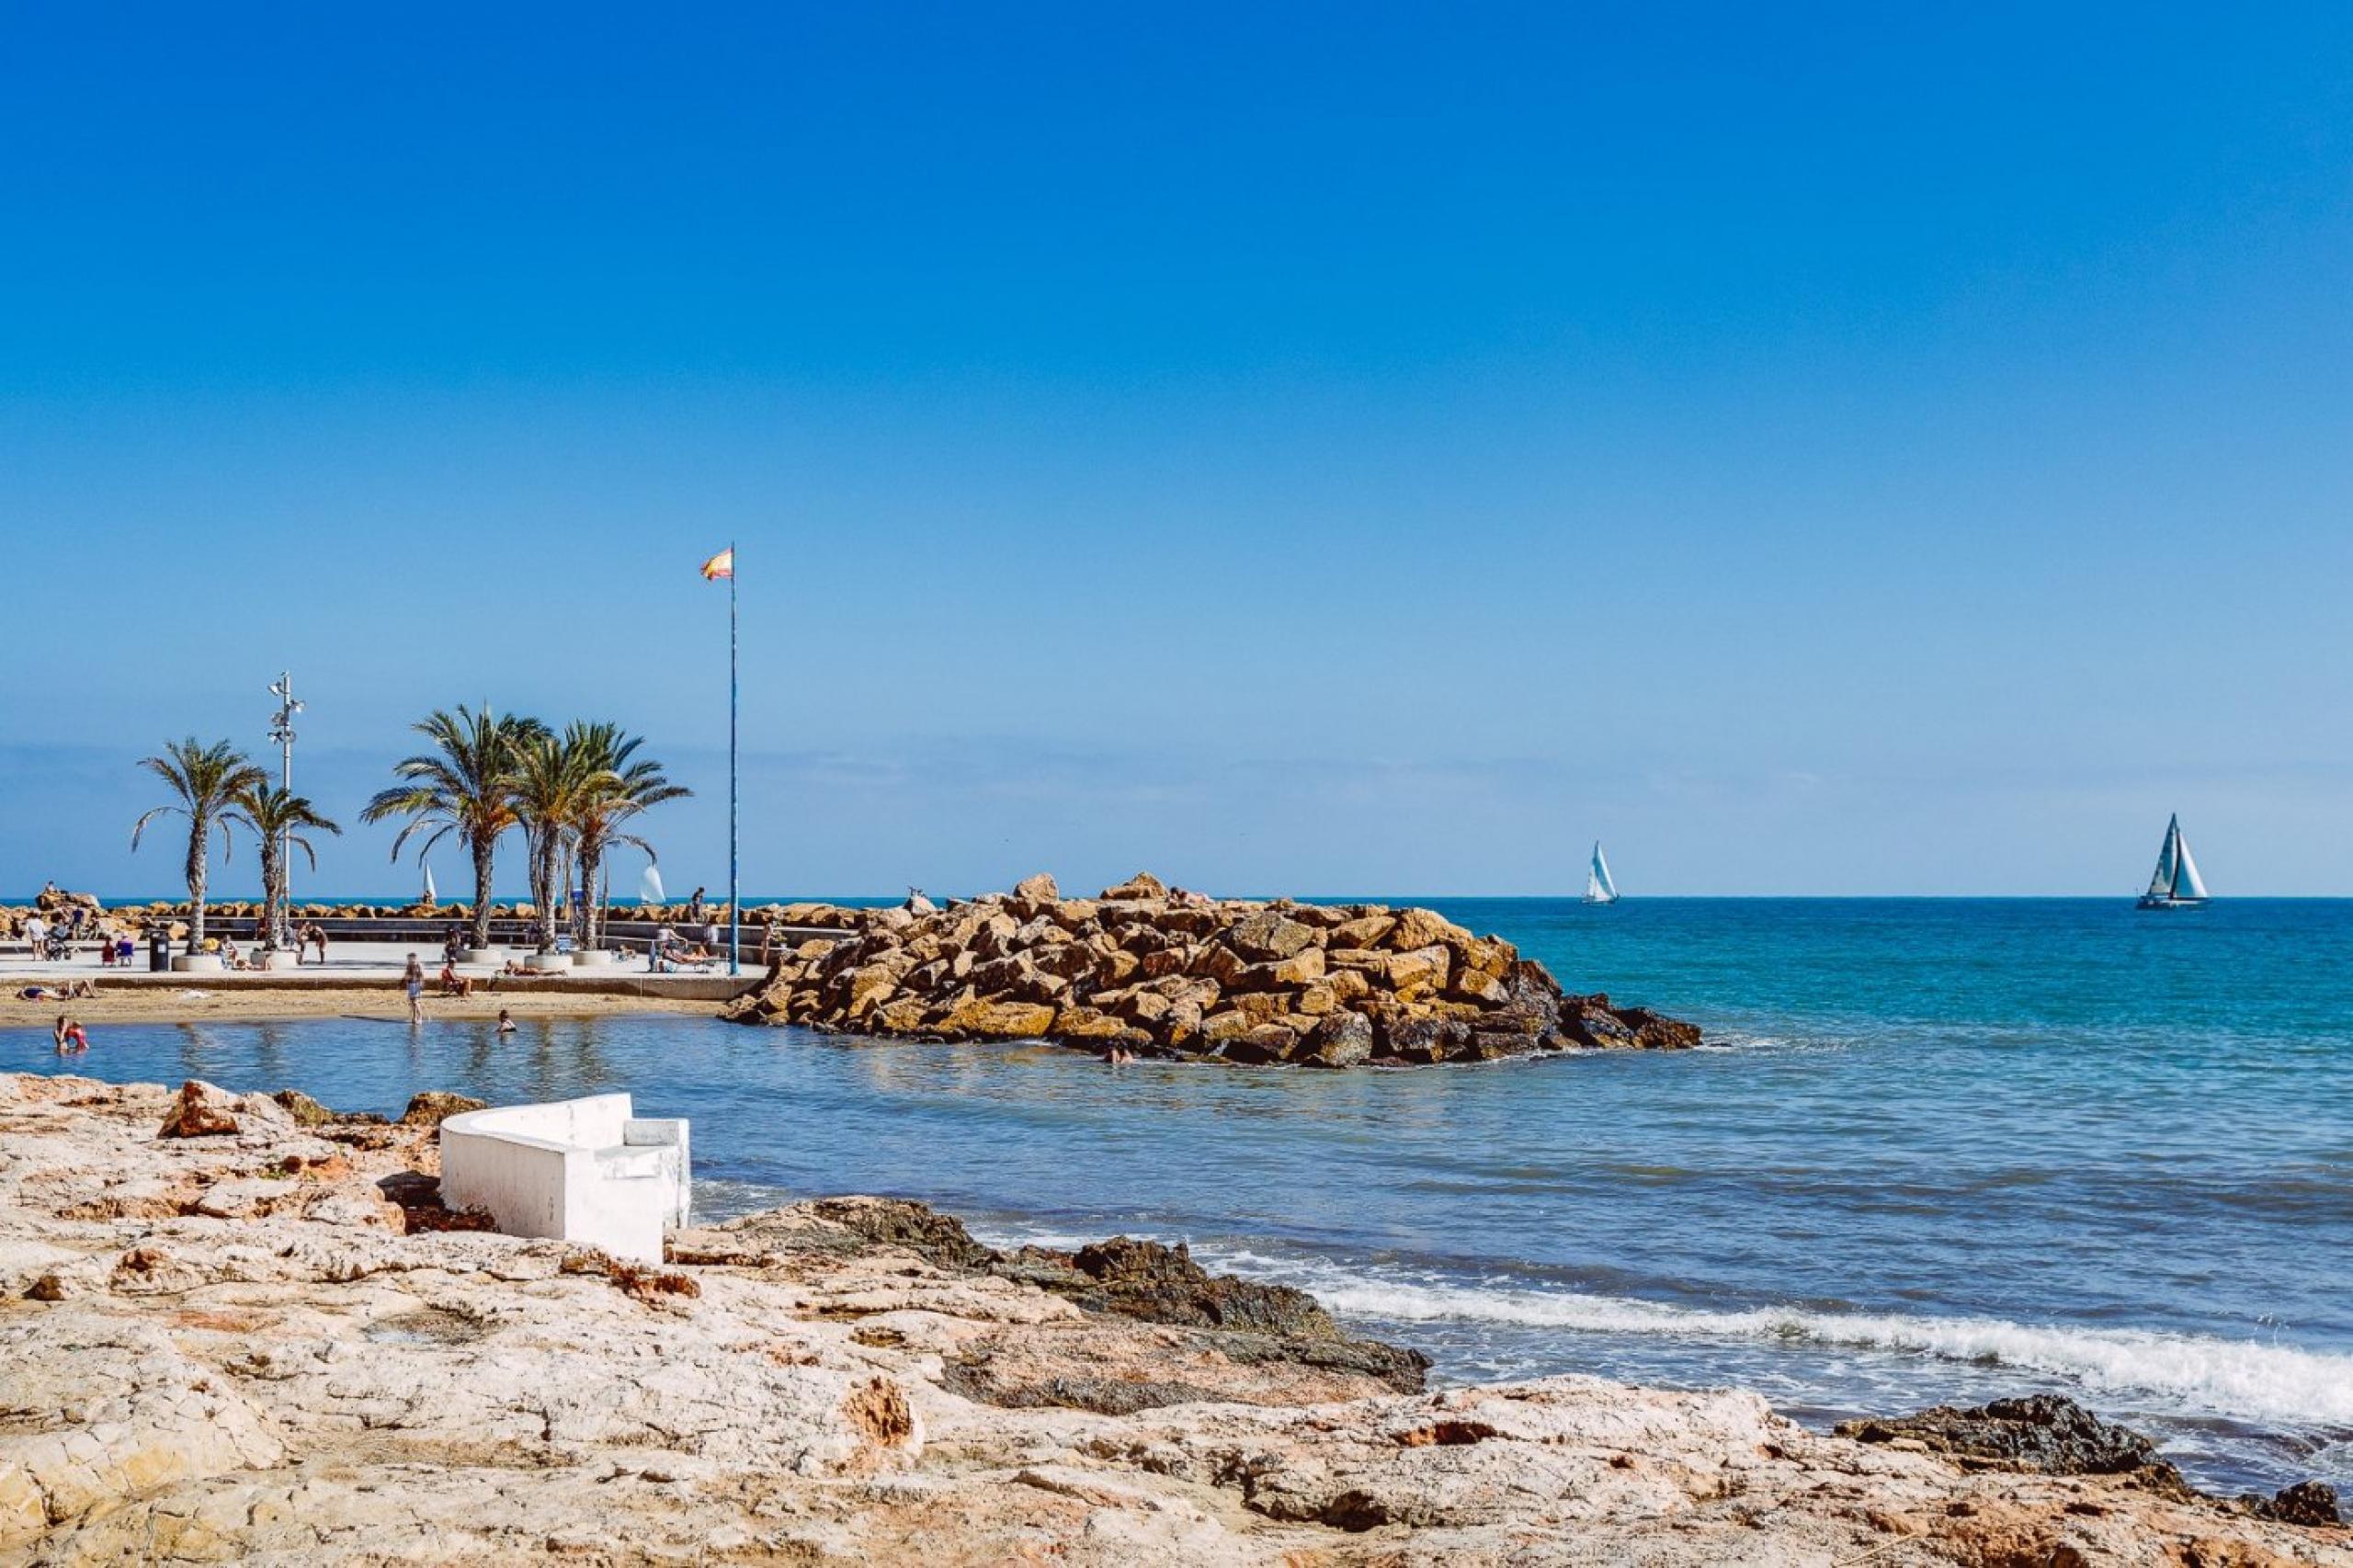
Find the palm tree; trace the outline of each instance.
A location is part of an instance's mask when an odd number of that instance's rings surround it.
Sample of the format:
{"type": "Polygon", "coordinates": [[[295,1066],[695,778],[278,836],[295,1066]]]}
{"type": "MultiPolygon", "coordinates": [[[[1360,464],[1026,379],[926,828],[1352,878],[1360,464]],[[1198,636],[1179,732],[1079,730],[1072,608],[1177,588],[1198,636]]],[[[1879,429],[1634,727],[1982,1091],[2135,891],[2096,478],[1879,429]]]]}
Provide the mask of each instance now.
{"type": "Polygon", "coordinates": [[[259,841],[265,908],[264,941],[274,951],[287,925],[288,883],[287,851],[299,846],[314,869],[316,856],[301,830],[310,829],[340,835],[339,825],[323,816],[309,800],[265,779],[241,792],[233,803],[233,818],[245,823],[259,841]]]}
{"type": "Polygon", "coordinates": [[[547,733],[536,719],[496,713],[486,703],[478,710],[437,710],[412,727],[433,743],[433,750],[403,759],[392,769],[403,782],[377,793],[361,811],[361,821],[372,824],[404,816],[409,819],[393,843],[391,858],[397,860],[412,833],[429,830],[419,849],[420,858],[445,836],[455,832],[471,857],[473,868],[472,942],[477,949],[489,946],[494,858],[497,839],[519,822],[515,801],[515,776],[518,751],[527,738],[547,733]]]}
{"type": "Polygon", "coordinates": [[[577,865],[579,897],[579,926],[584,948],[594,948],[601,937],[603,911],[597,890],[604,858],[612,847],[624,845],[642,849],[653,860],[655,852],[644,839],[623,830],[623,825],[652,806],[691,795],[690,789],[669,782],[657,761],[634,758],[643,737],[625,735],[618,723],[575,722],[567,727],[563,744],[589,756],[606,782],[580,804],[574,820],[573,847],[577,865]]]}
{"type": "Polygon", "coordinates": [[[569,880],[563,868],[585,806],[610,787],[616,778],[591,748],[580,744],[577,727],[563,737],[542,729],[517,744],[513,782],[513,801],[529,846],[534,903],[540,911],[540,951],[553,951],[556,942],[554,906],[569,880]]]}
{"type": "Polygon", "coordinates": [[[178,799],[143,813],[134,825],[131,846],[135,852],[147,824],[161,816],[176,814],[188,819],[189,833],[185,868],[192,911],[188,953],[199,952],[206,934],[208,855],[210,836],[216,826],[221,832],[224,860],[231,851],[230,811],[239,796],[251,788],[267,784],[267,776],[226,739],[205,746],[191,735],[185,740],[166,743],[162,755],[142,758],[139,765],[163,780],[178,799]]]}

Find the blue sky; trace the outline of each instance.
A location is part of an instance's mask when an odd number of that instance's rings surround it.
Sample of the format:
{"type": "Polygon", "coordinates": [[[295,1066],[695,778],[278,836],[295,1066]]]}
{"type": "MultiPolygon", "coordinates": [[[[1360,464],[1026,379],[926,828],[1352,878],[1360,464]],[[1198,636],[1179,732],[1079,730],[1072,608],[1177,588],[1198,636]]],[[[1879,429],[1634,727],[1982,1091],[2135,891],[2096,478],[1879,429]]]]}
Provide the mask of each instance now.
{"type": "MultiPolygon", "coordinates": [[[[654,820],[672,886],[724,881],[724,601],[693,566],[733,536],[743,545],[746,886],[762,891],[973,890],[1041,868],[1092,884],[1142,868],[1222,891],[1574,892],[1597,835],[1631,892],[2120,892],[2145,877],[2167,811],[2180,810],[2217,892],[2353,892],[2347,589],[2353,572],[2353,10],[2197,7],[1332,6],[752,8],[677,16],[584,7],[9,8],[0,114],[0,519],[17,604],[0,710],[0,893],[58,880],[122,893],[169,887],[176,857],[126,846],[147,796],[132,760],[189,730],[262,745],[270,676],[290,665],[308,698],[301,782],[347,820],[428,707],[462,700],[627,722],[701,795],[654,820]]],[[[385,831],[354,828],[312,885],[403,888],[385,831]]]]}

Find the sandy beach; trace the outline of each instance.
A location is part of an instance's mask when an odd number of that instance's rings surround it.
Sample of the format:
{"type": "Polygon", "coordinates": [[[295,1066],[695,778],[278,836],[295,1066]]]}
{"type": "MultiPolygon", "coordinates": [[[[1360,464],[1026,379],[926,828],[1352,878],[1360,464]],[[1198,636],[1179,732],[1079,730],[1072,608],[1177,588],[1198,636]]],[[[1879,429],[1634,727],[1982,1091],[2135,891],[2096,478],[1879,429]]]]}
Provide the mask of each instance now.
{"type": "MultiPolygon", "coordinates": [[[[48,1028],[61,1011],[69,1014],[94,1030],[94,1054],[103,1054],[103,1035],[95,1033],[107,1023],[148,1022],[267,1021],[346,1017],[406,1021],[404,1000],[397,985],[390,982],[302,989],[192,985],[182,988],[108,989],[101,982],[98,996],[64,1002],[18,1000],[13,982],[5,1008],[0,1008],[0,1027],[48,1028]]],[[[493,1020],[503,1007],[518,1019],[598,1017],[637,1013],[711,1014],[716,1006],[709,1001],[556,991],[477,991],[471,998],[441,998],[429,984],[424,1006],[428,1020],[493,1020]]]]}

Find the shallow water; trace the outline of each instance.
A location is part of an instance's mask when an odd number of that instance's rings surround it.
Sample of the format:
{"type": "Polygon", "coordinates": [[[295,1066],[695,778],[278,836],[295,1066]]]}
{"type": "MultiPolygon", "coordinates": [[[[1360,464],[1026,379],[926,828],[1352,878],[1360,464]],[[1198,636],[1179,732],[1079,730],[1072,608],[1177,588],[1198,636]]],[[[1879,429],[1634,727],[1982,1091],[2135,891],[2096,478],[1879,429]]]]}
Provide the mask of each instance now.
{"type": "MultiPolygon", "coordinates": [[[[1655,901],[1597,910],[1553,901],[1435,901],[1463,923],[1512,938],[1571,983],[1697,1018],[1724,1047],[1674,1056],[1590,1056],[1410,1073],[1243,1072],[1144,1062],[1115,1070],[1058,1048],[885,1045],[652,1016],[532,1025],[503,1040],[483,1025],[323,1020],[284,1025],[108,1026],[79,1070],[114,1079],[204,1077],[239,1088],[296,1085],[337,1107],[394,1110],[419,1086],[517,1100],[630,1087],[649,1114],[694,1117],[700,1210],[729,1213],[815,1192],[881,1191],[935,1200],[995,1237],[1092,1237],[1120,1230],[1188,1240],[1209,1262],[1308,1287],[1359,1327],[1428,1349],[1448,1379],[1580,1369],[1664,1383],[1753,1385],[1805,1420],[2053,1387],[2163,1437],[2174,1460],[2211,1485],[2353,1479],[2353,903],[2234,900],[2191,915],[2140,915],[2118,901],[1655,901]]],[[[0,1068],[55,1071],[45,1031],[0,1031],[0,1068]]]]}

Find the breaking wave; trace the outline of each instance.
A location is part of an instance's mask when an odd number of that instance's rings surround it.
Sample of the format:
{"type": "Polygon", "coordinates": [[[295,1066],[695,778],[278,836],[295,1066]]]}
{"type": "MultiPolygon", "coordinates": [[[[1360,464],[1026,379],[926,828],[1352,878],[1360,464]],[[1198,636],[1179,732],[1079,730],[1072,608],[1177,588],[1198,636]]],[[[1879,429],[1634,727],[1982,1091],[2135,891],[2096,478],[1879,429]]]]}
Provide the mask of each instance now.
{"type": "Polygon", "coordinates": [[[1595,1333],[1792,1344],[1912,1354],[1983,1366],[2005,1366],[2063,1377],[2102,1393],[2153,1395],[2205,1412],[2243,1420],[2353,1427],[2353,1358],[2268,1344],[2142,1330],[2037,1325],[1988,1318],[1953,1318],[1776,1307],[1709,1312],[1623,1297],[1382,1278],[1324,1263],[1275,1260],[1238,1251],[1214,1262],[1256,1278],[1298,1285],[1341,1315],[1406,1323],[1456,1321],[1595,1333]]]}

